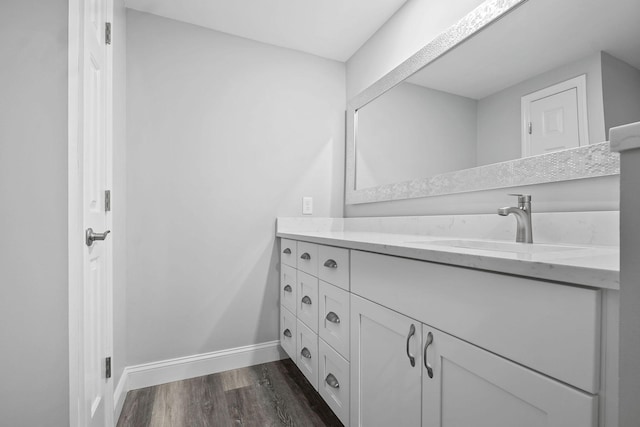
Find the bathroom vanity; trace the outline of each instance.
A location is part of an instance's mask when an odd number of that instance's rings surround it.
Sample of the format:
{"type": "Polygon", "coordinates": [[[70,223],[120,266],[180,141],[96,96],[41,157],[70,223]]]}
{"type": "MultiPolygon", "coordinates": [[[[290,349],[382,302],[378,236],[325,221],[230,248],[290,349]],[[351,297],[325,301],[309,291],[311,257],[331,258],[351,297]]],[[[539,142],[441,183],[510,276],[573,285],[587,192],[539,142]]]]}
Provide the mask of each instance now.
{"type": "Polygon", "coordinates": [[[281,314],[280,337],[283,348],[345,425],[358,426],[392,425],[413,426],[535,426],[574,427],[617,426],[618,249],[614,246],[578,244],[521,244],[476,238],[440,235],[374,231],[383,221],[367,231],[353,231],[340,220],[308,221],[304,227],[289,219],[279,219],[281,266],[281,314]]]}

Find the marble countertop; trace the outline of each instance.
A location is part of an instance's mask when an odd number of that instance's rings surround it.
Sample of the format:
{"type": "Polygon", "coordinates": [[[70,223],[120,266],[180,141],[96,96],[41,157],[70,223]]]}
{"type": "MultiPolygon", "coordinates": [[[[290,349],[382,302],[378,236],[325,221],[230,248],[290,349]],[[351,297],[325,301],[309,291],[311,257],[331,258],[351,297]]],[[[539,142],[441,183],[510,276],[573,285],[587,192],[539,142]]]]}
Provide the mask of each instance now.
{"type": "MultiPolygon", "coordinates": [[[[524,252],[478,249],[449,246],[444,241],[463,241],[459,236],[454,237],[355,231],[317,231],[279,230],[276,236],[284,238],[408,258],[515,275],[605,289],[619,289],[619,248],[614,246],[544,244],[547,250],[539,252],[524,252]],[[557,252],[553,246],[557,246],[557,252]]],[[[519,247],[514,243],[515,249],[525,251],[529,248],[519,247]]],[[[467,239],[477,241],[484,239],[467,239]]]]}

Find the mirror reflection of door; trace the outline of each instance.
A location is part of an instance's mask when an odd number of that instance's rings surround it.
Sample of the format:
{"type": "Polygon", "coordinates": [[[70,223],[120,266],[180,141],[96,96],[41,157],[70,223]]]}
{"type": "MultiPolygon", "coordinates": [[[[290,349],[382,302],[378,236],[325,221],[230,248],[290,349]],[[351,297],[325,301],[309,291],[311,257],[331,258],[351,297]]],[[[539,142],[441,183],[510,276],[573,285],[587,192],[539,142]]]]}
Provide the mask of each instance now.
{"type": "Polygon", "coordinates": [[[542,154],[577,147],[588,144],[586,104],[586,79],[583,75],[522,97],[522,127],[522,157],[542,154]]]}

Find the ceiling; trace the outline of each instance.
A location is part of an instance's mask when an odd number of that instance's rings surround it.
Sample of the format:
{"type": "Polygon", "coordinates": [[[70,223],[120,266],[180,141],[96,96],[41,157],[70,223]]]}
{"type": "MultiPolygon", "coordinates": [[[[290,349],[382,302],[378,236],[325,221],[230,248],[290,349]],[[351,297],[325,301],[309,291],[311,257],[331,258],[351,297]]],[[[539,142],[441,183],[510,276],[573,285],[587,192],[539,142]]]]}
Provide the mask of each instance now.
{"type": "Polygon", "coordinates": [[[205,27],[230,34],[274,45],[293,49],[344,62],[354,54],[407,0],[152,0],[126,0],[127,7],[133,9],[205,27]]]}

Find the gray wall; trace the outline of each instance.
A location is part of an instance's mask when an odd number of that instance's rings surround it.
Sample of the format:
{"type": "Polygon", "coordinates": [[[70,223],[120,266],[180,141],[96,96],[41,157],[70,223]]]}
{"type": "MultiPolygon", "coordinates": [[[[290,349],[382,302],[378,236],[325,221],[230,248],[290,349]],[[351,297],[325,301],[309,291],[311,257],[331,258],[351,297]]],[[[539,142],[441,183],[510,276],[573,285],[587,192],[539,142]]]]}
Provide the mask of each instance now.
{"type": "Polygon", "coordinates": [[[602,58],[602,70],[604,103],[605,125],[607,136],[610,128],[625,124],[632,123],[640,121],[640,71],[628,64],[604,52],[602,58]]]}
{"type": "Polygon", "coordinates": [[[0,68],[0,340],[2,348],[0,368],[0,424],[8,426],[63,426],[69,424],[68,279],[67,196],[68,4],[67,0],[3,0],[0,4],[0,54],[2,61],[0,68]]]}
{"type": "Polygon", "coordinates": [[[409,83],[402,83],[376,99],[359,110],[358,117],[356,184],[358,189],[416,179],[431,175],[469,168],[475,166],[476,152],[476,101],[471,99],[427,88],[409,83]]]}
{"type": "Polygon", "coordinates": [[[127,328],[127,365],[131,365],[270,341],[278,339],[278,253],[274,236],[276,216],[300,216],[302,196],[313,196],[315,216],[342,216],[343,192],[345,84],[345,64],[290,50],[275,47],[143,13],[127,11],[127,229],[128,233],[127,328]]]}
{"type": "Polygon", "coordinates": [[[112,206],[113,232],[110,237],[113,242],[113,349],[112,363],[114,389],[117,385],[126,366],[126,282],[127,250],[126,227],[126,10],[124,6],[124,0],[114,0],[114,21],[111,47],[113,54],[113,171],[112,206]]]}

